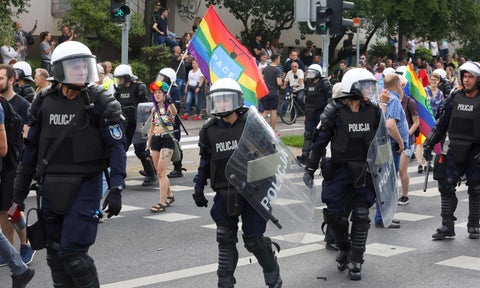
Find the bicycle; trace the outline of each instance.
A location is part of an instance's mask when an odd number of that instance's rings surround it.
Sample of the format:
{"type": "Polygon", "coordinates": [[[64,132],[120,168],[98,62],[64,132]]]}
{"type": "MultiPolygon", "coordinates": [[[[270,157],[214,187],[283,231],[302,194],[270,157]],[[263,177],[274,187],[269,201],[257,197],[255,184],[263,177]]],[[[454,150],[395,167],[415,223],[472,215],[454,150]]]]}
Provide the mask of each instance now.
{"type": "Polygon", "coordinates": [[[290,91],[284,98],[284,99],[280,105],[279,111],[280,117],[283,123],[290,125],[296,122],[297,117],[305,114],[305,110],[296,102],[301,101],[297,99],[297,93],[299,92],[294,92],[291,88],[290,91]]]}

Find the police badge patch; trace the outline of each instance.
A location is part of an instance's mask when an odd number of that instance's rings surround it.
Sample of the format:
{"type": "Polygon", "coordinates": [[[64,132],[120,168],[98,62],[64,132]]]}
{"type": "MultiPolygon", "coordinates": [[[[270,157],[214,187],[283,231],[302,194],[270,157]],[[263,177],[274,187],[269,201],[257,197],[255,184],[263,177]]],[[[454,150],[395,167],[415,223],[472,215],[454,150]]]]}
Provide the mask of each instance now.
{"type": "Polygon", "coordinates": [[[109,127],[109,131],[112,138],[116,140],[119,140],[123,137],[123,133],[121,129],[119,124],[114,124],[116,125],[110,125],[109,127]]]}

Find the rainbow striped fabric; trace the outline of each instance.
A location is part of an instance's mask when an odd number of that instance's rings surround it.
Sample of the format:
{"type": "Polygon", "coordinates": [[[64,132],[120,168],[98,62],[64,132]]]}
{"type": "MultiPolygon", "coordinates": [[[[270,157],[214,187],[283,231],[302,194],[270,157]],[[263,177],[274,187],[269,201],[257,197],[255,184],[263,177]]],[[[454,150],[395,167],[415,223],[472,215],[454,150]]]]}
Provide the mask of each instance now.
{"type": "Polygon", "coordinates": [[[241,85],[244,96],[246,106],[257,105],[257,100],[268,94],[268,90],[256,64],[255,58],[251,54],[230,32],[225,26],[214,9],[212,4],[208,10],[198,28],[188,47],[188,51],[197,61],[204,76],[212,83],[221,78],[231,78],[237,81],[241,85]]]}
{"type": "MultiPolygon", "coordinates": [[[[412,65],[410,62],[407,66],[407,71],[405,76],[408,82],[404,90],[406,95],[410,96],[414,99],[418,109],[419,118],[420,122],[420,132],[422,139],[422,144],[428,135],[435,124],[435,119],[432,112],[429,101],[422,83],[413,69],[412,65]]],[[[437,144],[434,149],[435,153],[439,154],[441,151],[440,144],[437,144]]]]}

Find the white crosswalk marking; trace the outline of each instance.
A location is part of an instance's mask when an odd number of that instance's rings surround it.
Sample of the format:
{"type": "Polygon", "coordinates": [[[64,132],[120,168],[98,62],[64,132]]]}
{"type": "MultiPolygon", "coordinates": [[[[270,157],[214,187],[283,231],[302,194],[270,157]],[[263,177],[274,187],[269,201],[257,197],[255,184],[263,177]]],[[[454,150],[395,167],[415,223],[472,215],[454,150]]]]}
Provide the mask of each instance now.
{"type": "Polygon", "coordinates": [[[171,212],[164,214],[160,214],[152,216],[145,216],[144,218],[162,221],[170,222],[174,222],[188,220],[193,219],[200,218],[200,216],[191,215],[178,213],[169,213],[171,212]]]}
{"type": "Polygon", "coordinates": [[[476,257],[463,256],[460,256],[453,258],[436,263],[437,265],[441,265],[453,267],[460,268],[475,270],[480,271],[480,258],[476,257]]]}
{"type": "Polygon", "coordinates": [[[408,252],[416,250],[417,249],[399,246],[377,243],[371,243],[373,244],[366,245],[366,254],[374,255],[379,256],[388,257],[408,252]]]}

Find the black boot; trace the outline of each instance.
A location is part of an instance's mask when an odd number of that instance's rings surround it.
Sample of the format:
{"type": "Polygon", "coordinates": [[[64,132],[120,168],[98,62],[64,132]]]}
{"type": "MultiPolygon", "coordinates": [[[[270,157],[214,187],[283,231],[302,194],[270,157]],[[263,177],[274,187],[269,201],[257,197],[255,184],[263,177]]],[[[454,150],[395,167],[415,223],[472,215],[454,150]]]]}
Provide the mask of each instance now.
{"type": "Polygon", "coordinates": [[[36,272],[32,269],[28,268],[28,270],[21,274],[16,276],[12,276],[12,287],[15,288],[22,288],[26,287],[33,277],[35,273],[36,272]]]}
{"type": "Polygon", "coordinates": [[[142,186],[153,186],[157,184],[157,177],[155,176],[145,176],[144,180],[142,184],[142,186]]]}
{"type": "Polygon", "coordinates": [[[339,271],[344,271],[349,263],[350,262],[349,255],[349,250],[339,250],[336,252],[336,256],[337,268],[339,271]]]}
{"type": "Polygon", "coordinates": [[[472,239],[479,239],[480,237],[479,227],[468,227],[469,238],[472,239]]]}
{"type": "Polygon", "coordinates": [[[135,151],[137,158],[141,161],[143,168],[144,169],[138,172],[144,176],[145,176],[144,181],[141,186],[151,186],[155,185],[157,181],[157,177],[152,158],[149,152],[147,151],[135,151]]]}
{"type": "Polygon", "coordinates": [[[349,268],[348,275],[349,279],[352,280],[356,281],[361,280],[361,271],[362,263],[352,261],[352,262],[348,264],[348,270],[349,268]]]}
{"type": "Polygon", "coordinates": [[[455,237],[454,224],[453,220],[442,220],[442,226],[436,230],[436,234],[435,232],[432,236],[433,239],[438,240],[443,240],[448,237],[455,237]]]}
{"type": "Polygon", "coordinates": [[[470,186],[469,189],[469,214],[467,227],[468,227],[469,238],[472,239],[479,239],[480,237],[479,230],[480,208],[480,194],[479,196],[480,191],[476,191],[480,189],[480,188],[470,186]]]}

